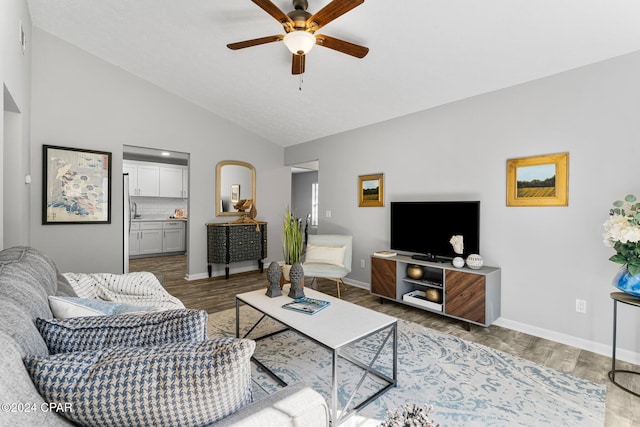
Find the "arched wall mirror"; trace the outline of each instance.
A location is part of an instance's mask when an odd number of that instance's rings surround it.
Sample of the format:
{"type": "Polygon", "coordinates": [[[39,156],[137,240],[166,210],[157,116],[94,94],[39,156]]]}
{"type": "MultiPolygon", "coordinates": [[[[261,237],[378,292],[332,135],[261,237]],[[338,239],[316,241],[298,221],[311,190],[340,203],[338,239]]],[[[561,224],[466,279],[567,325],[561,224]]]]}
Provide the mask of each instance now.
{"type": "Polygon", "coordinates": [[[216,171],[216,216],[241,216],[243,212],[238,211],[234,207],[239,200],[253,199],[253,203],[256,204],[256,189],[255,168],[249,163],[238,161],[222,161],[217,164],[216,171]]]}

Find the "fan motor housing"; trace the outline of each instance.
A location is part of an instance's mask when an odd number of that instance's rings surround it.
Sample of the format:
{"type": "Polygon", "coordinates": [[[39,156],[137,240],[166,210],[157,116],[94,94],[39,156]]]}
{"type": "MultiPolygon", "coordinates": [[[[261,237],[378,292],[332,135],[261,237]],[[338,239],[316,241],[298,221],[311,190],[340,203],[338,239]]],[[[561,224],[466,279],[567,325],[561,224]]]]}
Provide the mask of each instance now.
{"type": "Polygon", "coordinates": [[[306,21],[313,15],[307,11],[308,4],[307,0],[293,0],[294,10],[286,14],[294,22],[294,28],[297,30],[306,29],[306,21]]]}
{"type": "Polygon", "coordinates": [[[306,29],[306,22],[312,15],[308,12],[304,10],[295,10],[286,14],[294,21],[296,29],[306,29]]]}
{"type": "Polygon", "coordinates": [[[292,2],[295,10],[306,10],[308,7],[308,1],[306,0],[293,0],[292,2]]]}

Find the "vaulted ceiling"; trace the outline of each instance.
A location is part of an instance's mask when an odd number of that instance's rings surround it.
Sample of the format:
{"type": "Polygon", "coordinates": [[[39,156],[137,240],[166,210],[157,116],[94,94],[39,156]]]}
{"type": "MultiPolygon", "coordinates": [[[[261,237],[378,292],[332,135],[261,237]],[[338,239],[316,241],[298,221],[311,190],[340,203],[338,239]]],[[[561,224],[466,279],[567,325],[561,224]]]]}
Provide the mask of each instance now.
{"type": "MultiPolygon", "coordinates": [[[[303,82],[291,74],[291,55],[282,43],[272,43],[236,51],[226,48],[228,43],[283,33],[282,25],[249,0],[28,0],[34,26],[48,32],[156,85],[193,102],[277,144],[287,146],[312,140],[533,80],[631,52],[640,50],[640,0],[369,0],[324,27],[322,33],[369,47],[371,52],[362,60],[319,46],[308,52],[303,82]]],[[[309,0],[309,10],[312,14],[328,4],[330,0],[309,0]]],[[[284,13],[293,10],[291,0],[272,0],[284,13]]]]}

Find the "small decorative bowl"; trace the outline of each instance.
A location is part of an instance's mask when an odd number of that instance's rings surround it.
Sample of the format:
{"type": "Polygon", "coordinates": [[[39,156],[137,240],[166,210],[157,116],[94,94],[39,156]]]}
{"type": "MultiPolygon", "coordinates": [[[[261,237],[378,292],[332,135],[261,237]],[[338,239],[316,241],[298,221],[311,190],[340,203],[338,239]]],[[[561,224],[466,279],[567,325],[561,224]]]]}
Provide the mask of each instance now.
{"type": "Polygon", "coordinates": [[[466,262],[468,267],[472,269],[480,269],[483,265],[483,259],[480,255],[476,254],[472,254],[467,257],[466,262]]]}
{"type": "Polygon", "coordinates": [[[464,266],[465,262],[463,258],[461,257],[454,257],[452,261],[453,266],[460,268],[464,266]]]}

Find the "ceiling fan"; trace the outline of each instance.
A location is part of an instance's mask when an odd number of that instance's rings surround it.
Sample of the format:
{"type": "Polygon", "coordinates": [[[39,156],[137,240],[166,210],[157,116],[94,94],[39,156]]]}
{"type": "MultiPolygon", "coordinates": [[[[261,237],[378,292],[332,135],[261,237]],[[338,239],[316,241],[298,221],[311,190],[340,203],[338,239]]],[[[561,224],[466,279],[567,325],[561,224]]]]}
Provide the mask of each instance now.
{"type": "Polygon", "coordinates": [[[366,56],[369,50],[368,48],[322,34],[314,34],[317,30],[363,3],[365,0],[333,0],[318,12],[313,15],[307,11],[308,4],[307,0],[293,0],[294,10],[286,14],[282,11],[271,0],[251,0],[278,21],[283,27],[286,35],[276,35],[227,44],[228,49],[236,50],[268,43],[282,41],[292,53],[292,74],[304,74],[306,53],[316,44],[359,58],[366,56]]]}

